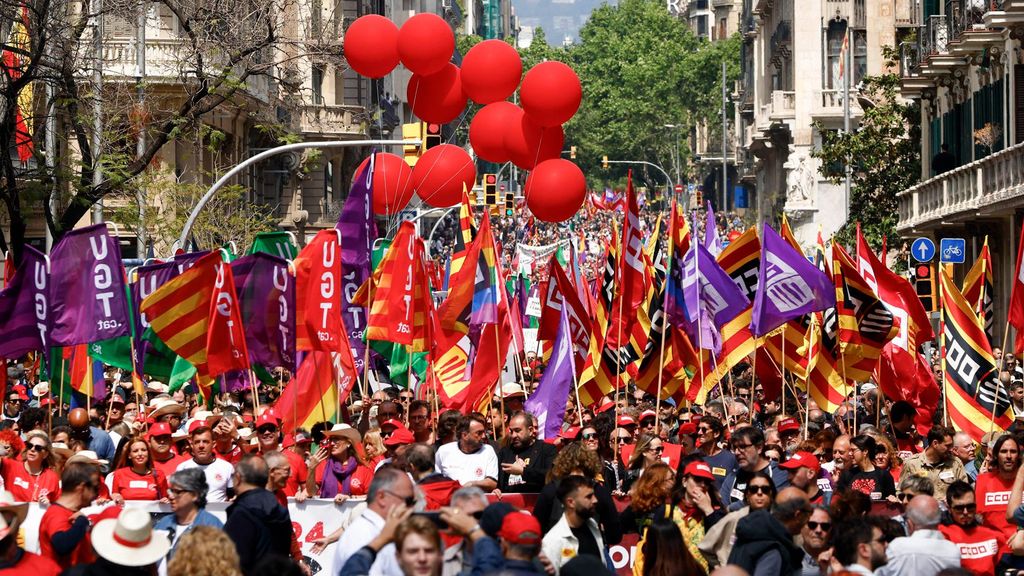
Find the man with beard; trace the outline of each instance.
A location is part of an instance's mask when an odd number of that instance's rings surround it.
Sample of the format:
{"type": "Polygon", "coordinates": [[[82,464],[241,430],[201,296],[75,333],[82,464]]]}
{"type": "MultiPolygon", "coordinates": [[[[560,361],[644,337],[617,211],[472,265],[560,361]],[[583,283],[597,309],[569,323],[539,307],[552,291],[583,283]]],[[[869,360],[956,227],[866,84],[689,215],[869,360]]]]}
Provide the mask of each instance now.
{"type": "Polygon", "coordinates": [[[737,461],[737,468],[728,475],[722,483],[721,494],[723,502],[727,503],[730,510],[737,510],[744,505],[744,491],[749,480],[755,472],[762,471],[771,476],[778,491],[790,484],[786,472],[778,468],[776,464],[764,457],[763,452],[765,442],[763,433],[758,429],[752,426],[745,426],[734,433],[732,439],[732,449],[737,461]]]}
{"type": "Polygon", "coordinates": [[[564,512],[561,518],[544,537],[542,543],[543,554],[554,564],[556,573],[565,562],[579,556],[592,556],[605,563],[605,549],[600,530],[593,516],[597,501],[592,480],[583,476],[569,475],[559,482],[556,495],[563,506],[564,512]]]}
{"type": "Polygon", "coordinates": [[[830,554],[825,554],[829,548],[829,539],[832,527],[830,512],[825,506],[814,506],[813,512],[801,531],[802,546],[805,553],[800,576],[815,576],[828,573],[830,554]]]}
{"type": "Polygon", "coordinates": [[[988,465],[988,471],[978,475],[975,487],[975,494],[978,511],[983,518],[983,524],[1001,532],[1009,539],[1016,531],[1016,527],[1007,520],[1007,512],[1011,494],[1020,463],[1019,445],[1011,435],[1006,434],[998,438],[993,446],[991,453],[992,462],[988,465]]]}
{"type": "Polygon", "coordinates": [[[844,434],[836,437],[833,443],[832,452],[833,457],[831,461],[822,465],[822,469],[829,473],[832,479],[836,480],[844,469],[848,466],[852,465],[852,453],[850,441],[851,436],[844,434]]]}
{"type": "Polygon", "coordinates": [[[968,483],[958,480],[948,487],[946,493],[946,501],[951,523],[939,527],[940,532],[950,541],[959,546],[963,567],[977,575],[994,574],[1000,558],[1000,551],[1006,543],[1007,539],[1003,533],[988,527],[979,525],[976,516],[977,509],[974,491],[968,483]]]}
{"type": "Polygon", "coordinates": [[[499,469],[497,456],[494,450],[486,441],[486,422],[481,416],[471,414],[460,418],[456,427],[456,441],[444,444],[438,448],[435,457],[435,467],[437,472],[457,481],[463,486],[478,486],[486,492],[491,492],[496,488],[499,469]]]}
{"type": "Polygon", "coordinates": [[[713,416],[704,416],[697,427],[696,445],[704,460],[711,468],[715,481],[716,487],[720,489],[724,480],[736,466],[736,456],[729,450],[723,449],[722,445],[725,437],[725,427],[721,420],[713,416]]]}
{"type": "Polygon", "coordinates": [[[878,569],[886,564],[887,558],[885,539],[881,530],[866,519],[862,518],[852,518],[836,526],[833,555],[834,559],[843,565],[843,570],[856,574],[870,576],[878,569]]]}
{"type": "Polygon", "coordinates": [[[789,484],[802,490],[806,493],[811,504],[825,504],[825,493],[820,490],[818,483],[818,478],[820,470],[820,465],[818,460],[812,453],[804,451],[798,451],[785,462],[778,466],[788,472],[789,484]]]}
{"type": "Polygon", "coordinates": [[[525,412],[515,412],[509,420],[508,433],[508,445],[500,449],[498,456],[501,469],[499,473],[498,486],[502,492],[521,493],[539,493],[545,485],[546,475],[551,468],[557,451],[553,445],[536,441],[536,424],[533,416],[525,412]]]}
{"type": "Polygon", "coordinates": [[[876,576],[910,576],[928,574],[935,574],[944,569],[960,567],[961,561],[959,547],[946,539],[938,529],[941,518],[941,511],[937,500],[931,496],[921,495],[914,497],[907,506],[905,514],[909,536],[896,538],[890,542],[886,552],[888,560],[885,566],[877,571],[876,576]]]}
{"type": "Polygon", "coordinates": [[[923,451],[905,459],[901,474],[929,477],[933,482],[935,498],[941,500],[945,498],[945,488],[955,481],[967,481],[967,475],[961,462],[952,452],[954,429],[941,426],[933,426],[929,431],[927,437],[927,448],[923,451]]]}

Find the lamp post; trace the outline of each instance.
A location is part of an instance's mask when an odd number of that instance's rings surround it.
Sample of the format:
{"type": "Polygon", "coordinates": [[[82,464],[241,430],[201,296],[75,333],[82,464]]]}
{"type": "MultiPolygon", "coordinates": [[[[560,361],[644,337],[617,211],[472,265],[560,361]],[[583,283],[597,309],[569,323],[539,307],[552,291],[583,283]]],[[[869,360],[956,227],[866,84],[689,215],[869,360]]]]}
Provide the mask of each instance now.
{"type": "Polygon", "coordinates": [[[675,145],[673,159],[673,166],[676,178],[675,184],[682,184],[680,166],[681,168],[681,163],[679,155],[679,132],[682,127],[675,124],[664,124],[663,127],[673,130],[675,137],[675,145]]]}

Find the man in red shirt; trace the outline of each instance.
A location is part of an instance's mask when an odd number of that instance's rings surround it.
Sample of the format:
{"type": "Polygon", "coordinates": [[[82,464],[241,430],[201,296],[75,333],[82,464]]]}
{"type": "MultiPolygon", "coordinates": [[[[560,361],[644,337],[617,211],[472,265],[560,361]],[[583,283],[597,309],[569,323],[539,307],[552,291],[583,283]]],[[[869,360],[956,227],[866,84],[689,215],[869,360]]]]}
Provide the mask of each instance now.
{"type": "Polygon", "coordinates": [[[978,524],[976,515],[977,509],[975,496],[970,485],[963,481],[956,481],[947,488],[946,500],[952,524],[939,526],[939,531],[950,541],[958,545],[960,549],[962,567],[979,576],[994,574],[1000,558],[1000,551],[1006,546],[1007,537],[1000,531],[978,524]]]}
{"type": "Polygon", "coordinates": [[[256,419],[255,427],[259,444],[259,450],[262,455],[275,451],[279,451],[288,459],[290,466],[290,473],[282,492],[287,496],[294,497],[300,502],[306,499],[307,495],[305,486],[308,475],[308,468],[305,462],[298,454],[291,450],[280,450],[281,433],[278,419],[269,412],[265,412],[256,419]]]}
{"type": "Polygon", "coordinates": [[[28,503],[15,502],[13,495],[9,492],[0,490],[0,576],[30,575],[35,576],[57,576],[61,569],[56,563],[49,559],[27,551],[18,546],[17,541],[19,529],[27,514],[28,508],[28,503]]]}
{"type": "Polygon", "coordinates": [[[39,531],[39,541],[42,556],[52,559],[64,570],[74,565],[90,563],[95,560],[89,537],[92,521],[81,513],[81,509],[88,506],[99,494],[100,474],[95,466],[85,462],[71,462],[65,466],[61,478],[62,492],[54,504],[48,507],[40,522],[39,531]]]}
{"type": "Polygon", "coordinates": [[[214,442],[213,451],[217,458],[227,461],[233,465],[240,461],[244,452],[236,440],[237,432],[237,416],[232,412],[224,414],[212,416],[205,418],[212,428],[214,442]]]}
{"type": "Polygon", "coordinates": [[[178,465],[189,457],[176,455],[172,449],[172,430],[167,422],[157,422],[150,426],[147,436],[152,453],[153,466],[162,472],[166,479],[176,471],[178,465]]]}
{"type": "Polygon", "coordinates": [[[1007,539],[1015,533],[1016,527],[1007,521],[1007,512],[1014,481],[1020,464],[1020,455],[1018,442],[1010,435],[1006,434],[997,439],[992,449],[987,473],[978,475],[975,488],[976,503],[978,511],[982,516],[984,525],[1002,532],[1007,539]]]}

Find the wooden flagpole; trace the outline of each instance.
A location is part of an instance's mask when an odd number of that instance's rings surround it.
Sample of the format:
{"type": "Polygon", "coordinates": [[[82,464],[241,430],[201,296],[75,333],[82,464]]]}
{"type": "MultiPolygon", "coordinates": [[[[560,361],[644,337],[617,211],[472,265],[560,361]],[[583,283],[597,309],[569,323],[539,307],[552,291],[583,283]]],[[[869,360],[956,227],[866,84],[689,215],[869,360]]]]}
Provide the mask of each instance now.
{"type": "MultiPolygon", "coordinates": [[[[782,342],[781,349],[782,357],[781,366],[779,367],[782,381],[783,384],[781,392],[781,414],[784,419],[786,416],[786,407],[785,403],[786,395],[786,388],[787,384],[785,367],[786,359],[786,344],[787,336],[786,331],[788,327],[788,321],[782,327],[781,336],[782,342]]],[[[753,398],[756,386],[752,382],[751,391],[751,397],[753,398]]]]}
{"type": "MultiPolygon", "coordinates": [[[[811,338],[806,340],[807,352],[807,365],[808,369],[805,375],[805,386],[808,400],[810,398],[811,386],[811,371],[814,346],[813,342],[814,334],[814,327],[817,317],[813,311],[810,315],[810,326],[808,332],[811,338]]],[[[804,425],[803,436],[805,441],[809,438],[809,406],[804,413],[804,425]]]]}

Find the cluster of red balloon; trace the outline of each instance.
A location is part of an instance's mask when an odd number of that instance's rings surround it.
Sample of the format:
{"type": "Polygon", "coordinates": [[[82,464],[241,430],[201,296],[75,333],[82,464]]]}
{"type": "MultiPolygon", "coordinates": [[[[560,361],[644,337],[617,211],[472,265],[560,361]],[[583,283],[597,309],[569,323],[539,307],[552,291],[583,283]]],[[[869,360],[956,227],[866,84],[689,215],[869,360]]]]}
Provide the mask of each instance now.
{"type": "MultiPolygon", "coordinates": [[[[585,196],[585,178],[576,164],[560,158],[564,142],[563,124],[575,114],[583,97],[579,78],[569,66],[559,62],[544,62],[533,67],[523,77],[521,60],[515,48],[500,40],[486,40],[466,52],[461,69],[450,62],[456,41],[448,24],[437,15],[423,13],[413,16],[399,29],[393,22],[379,15],[366,15],[353,22],[346,33],[344,47],[347,61],[353,70],[370,78],[382,78],[400,63],[414,73],[408,85],[407,99],[414,114],[427,123],[445,124],[456,119],[466,108],[468,98],[484,106],[471,121],[468,139],[479,157],[498,164],[510,161],[523,170],[530,170],[525,189],[527,204],[537,218],[555,223],[571,217],[582,206],[585,196]],[[519,89],[522,108],[505,100],[519,89]]],[[[463,187],[472,188],[476,179],[475,166],[466,151],[457,146],[445,144],[427,150],[411,170],[398,156],[379,152],[376,159],[374,211],[388,215],[405,207],[415,191],[427,204],[439,207],[454,206],[461,201],[463,187]]]]}

